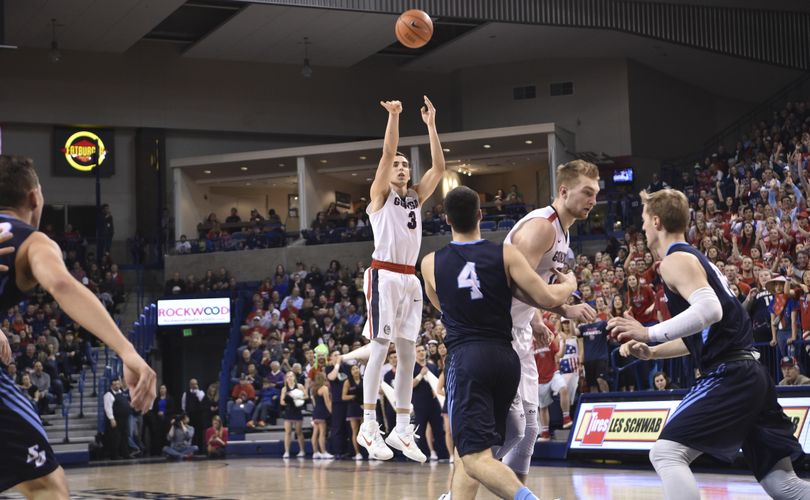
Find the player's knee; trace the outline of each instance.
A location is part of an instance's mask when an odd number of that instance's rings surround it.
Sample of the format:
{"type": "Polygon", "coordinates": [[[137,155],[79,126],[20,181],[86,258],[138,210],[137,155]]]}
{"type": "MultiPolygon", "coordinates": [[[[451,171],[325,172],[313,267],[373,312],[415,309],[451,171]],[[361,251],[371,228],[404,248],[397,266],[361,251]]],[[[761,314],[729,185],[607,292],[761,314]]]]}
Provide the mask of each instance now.
{"type": "Polygon", "coordinates": [[[484,451],[466,454],[461,457],[465,472],[472,478],[478,481],[486,464],[487,458],[492,456],[490,450],[484,450],[484,451]]]}
{"type": "Polygon", "coordinates": [[[649,458],[654,468],[658,469],[663,466],[689,464],[689,461],[685,454],[681,452],[682,445],[671,441],[663,440],[657,440],[653,445],[649,453],[649,458]]]}
{"type": "Polygon", "coordinates": [[[18,489],[28,498],[36,498],[47,492],[49,498],[60,500],[69,500],[69,493],[63,469],[60,467],[54,471],[47,475],[18,485],[18,489]]]}

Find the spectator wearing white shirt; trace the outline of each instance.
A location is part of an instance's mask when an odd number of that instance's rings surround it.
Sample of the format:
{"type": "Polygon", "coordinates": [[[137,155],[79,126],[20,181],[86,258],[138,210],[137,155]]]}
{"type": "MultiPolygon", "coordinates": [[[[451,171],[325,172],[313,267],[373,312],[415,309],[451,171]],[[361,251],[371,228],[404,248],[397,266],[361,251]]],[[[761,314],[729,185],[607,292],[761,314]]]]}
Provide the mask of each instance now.
{"type": "Polygon", "coordinates": [[[289,307],[287,306],[291,306],[298,310],[302,309],[303,304],[303,299],[300,295],[300,288],[294,287],[291,292],[291,294],[283,299],[279,308],[283,311],[289,307]]]}
{"type": "Polygon", "coordinates": [[[186,254],[191,253],[191,243],[187,240],[187,236],[183,234],[180,238],[175,247],[176,253],[181,254],[186,254]]]}

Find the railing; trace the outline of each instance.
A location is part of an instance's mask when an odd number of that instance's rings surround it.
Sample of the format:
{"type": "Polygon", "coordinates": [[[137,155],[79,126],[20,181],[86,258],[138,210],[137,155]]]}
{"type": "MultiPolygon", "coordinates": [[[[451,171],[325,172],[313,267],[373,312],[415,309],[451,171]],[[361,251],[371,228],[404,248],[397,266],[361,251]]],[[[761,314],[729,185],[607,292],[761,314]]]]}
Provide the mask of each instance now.
{"type": "Polygon", "coordinates": [[[221,368],[219,380],[219,400],[218,405],[220,418],[226,421],[226,412],[228,397],[230,393],[230,373],[236,361],[236,351],[240,344],[242,336],[241,329],[241,320],[244,316],[245,304],[252,302],[247,301],[243,295],[246,293],[253,293],[242,291],[233,303],[231,327],[228,340],[221,363],[221,368]]]}
{"type": "Polygon", "coordinates": [[[144,308],[138,319],[133,325],[133,329],[129,333],[129,339],[132,343],[141,357],[147,358],[154,345],[157,331],[157,308],[156,304],[150,304],[144,308]]]}
{"type": "Polygon", "coordinates": [[[72,405],[72,395],[70,392],[66,392],[63,396],[61,412],[62,416],[64,419],[64,437],[62,442],[66,444],[70,442],[69,435],[69,426],[70,412],[72,405]]]}
{"type": "MultiPolygon", "coordinates": [[[[663,371],[671,380],[682,388],[688,388],[692,386],[695,380],[695,371],[697,367],[691,355],[675,358],[644,361],[634,358],[626,364],[620,367],[618,361],[619,355],[619,348],[615,348],[610,353],[611,380],[609,382],[612,391],[618,391],[621,373],[631,370],[634,376],[636,390],[641,390],[651,384],[649,380],[645,381],[640,378],[639,368],[645,363],[651,363],[650,375],[656,371],[663,371]]],[[[775,382],[779,382],[782,377],[778,346],[772,346],[766,342],[752,344],[760,355],[760,362],[765,365],[775,382]]],[[[810,355],[805,348],[806,343],[799,338],[793,345],[794,356],[798,362],[803,374],[810,360],[810,355]]]]}

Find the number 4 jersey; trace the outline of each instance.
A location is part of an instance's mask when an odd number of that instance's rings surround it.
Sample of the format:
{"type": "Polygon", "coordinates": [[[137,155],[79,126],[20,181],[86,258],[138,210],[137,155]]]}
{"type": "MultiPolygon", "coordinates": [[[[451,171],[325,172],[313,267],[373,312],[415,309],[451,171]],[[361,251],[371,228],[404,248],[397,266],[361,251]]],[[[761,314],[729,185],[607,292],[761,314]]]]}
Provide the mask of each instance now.
{"type": "Polygon", "coordinates": [[[437,293],[442,311],[442,321],[446,329],[445,343],[449,349],[466,342],[485,341],[502,343],[507,346],[512,340],[511,291],[507,280],[503,257],[503,246],[483,239],[471,242],[452,242],[435,253],[434,272],[437,293]]]}
{"type": "Polygon", "coordinates": [[[417,261],[421,244],[422,232],[422,223],[420,213],[419,195],[415,190],[409,189],[405,197],[400,197],[392,188],[382,208],[374,212],[368,212],[374,236],[375,249],[371,257],[376,260],[390,263],[413,266],[417,261]]]}

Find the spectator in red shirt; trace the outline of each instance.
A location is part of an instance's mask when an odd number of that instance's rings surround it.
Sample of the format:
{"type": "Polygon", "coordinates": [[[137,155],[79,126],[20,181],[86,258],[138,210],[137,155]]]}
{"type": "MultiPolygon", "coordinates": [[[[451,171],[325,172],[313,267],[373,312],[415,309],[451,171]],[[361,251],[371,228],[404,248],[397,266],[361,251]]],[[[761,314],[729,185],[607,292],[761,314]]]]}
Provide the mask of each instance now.
{"type": "MultiPolygon", "coordinates": [[[[542,322],[537,314],[532,322],[535,338],[535,360],[538,371],[539,395],[539,405],[538,410],[541,431],[539,439],[543,441],[551,440],[549,407],[553,401],[553,394],[559,394],[561,405],[566,416],[570,410],[568,390],[565,381],[559,371],[559,361],[564,351],[560,347],[560,339],[555,334],[550,323],[542,322]]],[[[570,415],[566,422],[564,418],[564,428],[570,425],[570,415]]]]}
{"type": "Polygon", "coordinates": [[[256,395],[255,390],[252,384],[248,380],[244,374],[240,378],[239,383],[233,389],[231,394],[233,399],[238,399],[242,393],[250,400],[255,399],[256,395]]]}
{"type": "Polygon", "coordinates": [[[226,448],[228,440],[228,429],[223,427],[221,419],[217,414],[212,419],[212,425],[206,430],[205,437],[205,441],[207,445],[207,453],[210,458],[224,458],[226,453],[226,448]]]}
{"type": "Polygon", "coordinates": [[[630,305],[631,314],[634,318],[645,326],[649,326],[656,323],[656,315],[654,311],[655,301],[655,295],[652,289],[649,285],[641,285],[636,276],[630,275],[627,279],[628,290],[625,302],[630,305]]]}

